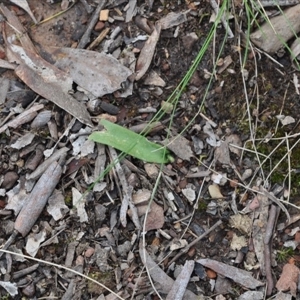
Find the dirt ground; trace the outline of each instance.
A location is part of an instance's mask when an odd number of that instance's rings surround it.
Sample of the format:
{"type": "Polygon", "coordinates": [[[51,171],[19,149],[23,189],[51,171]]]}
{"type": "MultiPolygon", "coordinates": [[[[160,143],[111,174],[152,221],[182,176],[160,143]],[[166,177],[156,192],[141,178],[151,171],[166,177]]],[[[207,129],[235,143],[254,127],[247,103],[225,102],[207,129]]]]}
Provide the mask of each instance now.
{"type": "Polygon", "coordinates": [[[0,64],[0,154],[0,242],[6,250],[31,257],[27,258],[0,252],[0,299],[266,299],[272,296],[290,299],[298,294],[299,254],[300,149],[298,143],[300,106],[295,80],[299,73],[292,65],[288,51],[272,54],[261,53],[258,49],[246,53],[245,36],[247,23],[243,21],[240,34],[237,25],[246,18],[241,3],[228,10],[236,16],[228,21],[235,38],[228,39],[223,25],[218,24],[215,35],[176,103],[171,104],[171,113],[164,105],[191,67],[210,33],[212,10],[210,2],[165,1],[110,1],[101,8],[108,11],[92,28],[88,42],[79,47],[100,1],[81,1],[69,2],[27,0],[38,23],[34,25],[28,13],[8,0],[1,5],[0,64]],[[140,133],[151,120],[159,122],[147,135],[148,139],[158,144],[168,144],[174,160],[162,165],[127,156],[118,165],[111,167],[117,152],[99,143],[91,144],[87,138],[93,131],[102,129],[97,123],[103,118],[140,133]],[[115,58],[112,65],[89,61],[86,52],[78,52],[72,61],[62,61],[71,54],[59,49],[87,49],[96,38],[105,32],[103,40],[89,51],[110,54],[115,58]],[[86,88],[94,81],[86,75],[92,72],[96,82],[110,72],[109,84],[97,95],[86,88]],[[24,39],[27,34],[34,47],[24,54],[18,55],[19,48],[26,50],[24,39]],[[26,31],[15,27],[9,12],[15,15],[26,31]],[[63,100],[71,98],[82,105],[77,109],[63,100]],[[160,29],[158,24],[171,14],[173,19],[160,29]],[[149,63],[145,75],[138,81],[136,75],[149,63]],[[178,139],[172,146],[168,138],[170,133],[178,139]],[[63,10],[62,5],[70,8],[58,16],[48,19],[63,10]],[[243,73],[240,59],[246,57],[243,73]],[[125,197],[129,197],[128,205],[124,206],[125,197]],[[3,61],[12,63],[4,68],[3,61]],[[31,61],[36,66],[29,71],[31,61]],[[44,164],[56,155],[50,164],[44,164]],[[37,203],[28,207],[33,199],[37,203]]]}

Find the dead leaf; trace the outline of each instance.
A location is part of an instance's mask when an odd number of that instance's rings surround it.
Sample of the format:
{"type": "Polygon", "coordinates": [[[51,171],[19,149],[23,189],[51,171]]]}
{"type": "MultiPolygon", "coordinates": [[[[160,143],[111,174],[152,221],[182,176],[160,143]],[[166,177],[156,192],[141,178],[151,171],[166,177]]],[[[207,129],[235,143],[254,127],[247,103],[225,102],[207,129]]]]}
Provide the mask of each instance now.
{"type": "Polygon", "coordinates": [[[121,84],[126,81],[129,76],[132,75],[132,71],[123,65],[111,55],[88,50],[72,48],[60,48],[52,47],[47,49],[46,50],[49,55],[45,55],[45,59],[51,63],[52,61],[56,67],[68,73],[72,80],[87,91],[91,93],[96,97],[100,97],[106,94],[109,94],[121,89],[121,84]]]}
{"type": "MultiPolygon", "coordinates": [[[[10,25],[15,31],[23,47],[29,51],[32,51],[33,53],[37,53],[37,51],[27,33],[27,31],[23,26],[16,15],[11,12],[8,8],[1,3],[0,5],[0,9],[10,25]]],[[[20,2],[25,2],[23,1],[17,1],[20,2]]]]}
{"type": "Polygon", "coordinates": [[[38,23],[31,10],[26,0],[11,0],[9,1],[17,5],[27,12],[32,19],[35,24],[37,24],[38,23]]]}
{"type": "Polygon", "coordinates": [[[69,92],[72,88],[73,81],[67,74],[44,60],[36,54],[26,50],[16,45],[11,44],[7,44],[7,47],[14,58],[17,58],[20,64],[15,70],[15,72],[21,80],[25,82],[32,90],[49,100],[53,102],[61,108],[68,112],[84,124],[91,126],[93,126],[85,106],[70,95],[69,92]]]}
{"type": "MultiPolygon", "coordinates": [[[[164,213],[163,208],[159,205],[152,201],[151,204],[150,209],[147,215],[146,223],[145,227],[145,231],[147,231],[155,229],[159,229],[163,227],[164,223],[164,213]]],[[[136,206],[138,215],[139,217],[145,214],[148,208],[148,204],[144,204],[146,205],[142,205],[136,206]]],[[[132,211],[130,210],[129,209],[128,214],[131,218],[132,216],[132,211]]]]}
{"type": "Polygon", "coordinates": [[[220,187],[218,185],[214,184],[213,184],[208,187],[209,193],[211,197],[212,198],[216,199],[221,198],[223,198],[223,196],[220,191],[220,187]]]}
{"type": "Polygon", "coordinates": [[[187,16],[186,16],[189,11],[185,11],[185,12],[176,13],[172,12],[168,13],[165,17],[161,18],[158,22],[160,23],[161,27],[162,30],[167,29],[172,27],[177,26],[187,21],[187,16]]]}
{"type": "Polygon", "coordinates": [[[300,272],[299,268],[293,264],[288,264],[284,265],[281,276],[280,277],[276,284],[276,288],[280,291],[285,291],[290,290],[291,293],[295,298],[297,289],[298,279],[300,272]]]}
{"type": "Polygon", "coordinates": [[[161,30],[161,26],[159,22],[157,22],[151,35],[146,42],[140,53],[136,66],[136,74],[137,72],[135,79],[137,81],[139,80],[144,76],[148,69],[151,63],[156,47],[157,42],[158,42],[161,30]]]}
{"type": "Polygon", "coordinates": [[[231,266],[215,260],[209,259],[198,259],[197,262],[208,268],[212,269],[213,270],[219,274],[229,278],[236,282],[237,283],[245,287],[250,289],[254,289],[260,286],[264,285],[264,283],[260,281],[255,279],[250,272],[231,266]]]}
{"type": "Polygon", "coordinates": [[[11,147],[18,150],[23,148],[28,145],[32,142],[35,136],[35,134],[29,132],[23,136],[17,139],[17,141],[12,144],[11,147]]]}
{"type": "Polygon", "coordinates": [[[190,146],[190,142],[186,138],[181,135],[177,135],[169,139],[167,139],[163,141],[163,145],[167,146],[167,148],[173,152],[181,159],[189,161],[191,157],[195,156],[194,155],[192,150],[190,146]]]}
{"type": "Polygon", "coordinates": [[[66,206],[65,201],[65,199],[61,191],[55,190],[51,196],[48,201],[47,212],[52,216],[55,221],[62,219],[66,214],[69,210],[68,206],[66,206]]]}

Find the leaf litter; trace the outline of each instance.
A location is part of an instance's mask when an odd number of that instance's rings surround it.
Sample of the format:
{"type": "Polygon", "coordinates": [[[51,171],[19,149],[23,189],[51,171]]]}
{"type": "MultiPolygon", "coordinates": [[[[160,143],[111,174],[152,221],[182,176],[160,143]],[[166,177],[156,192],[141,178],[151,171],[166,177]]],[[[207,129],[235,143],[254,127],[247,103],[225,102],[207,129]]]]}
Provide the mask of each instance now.
{"type": "MultiPolygon", "coordinates": [[[[19,37],[22,47],[14,39],[10,28],[3,26],[7,59],[15,63],[8,65],[23,82],[17,82],[23,90],[33,89],[30,101],[10,99],[14,80],[5,78],[0,100],[7,114],[1,117],[1,149],[6,167],[1,166],[1,214],[8,217],[0,221],[6,233],[0,236],[5,247],[18,252],[26,251],[29,255],[43,257],[46,261],[52,258],[83,273],[89,273],[100,282],[105,282],[104,274],[109,279],[107,285],[114,290],[114,295],[80,280],[75,282],[67,272],[60,272],[60,283],[68,289],[52,288],[50,280],[44,291],[38,284],[27,281],[24,289],[16,276],[43,274],[47,276],[53,272],[49,266],[41,268],[39,264],[21,270],[22,275],[15,273],[2,286],[13,296],[20,294],[27,296],[54,294],[59,298],[79,299],[88,293],[94,297],[138,297],[136,290],[143,296],[154,291],[169,299],[202,299],[205,295],[200,291],[206,276],[194,278],[195,262],[206,267],[206,274],[215,273],[206,283],[211,286],[205,290],[206,296],[221,290],[219,285],[223,276],[231,279],[223,293],[234,284],[253,289],[263,290],[264,279],[268,282],[267,295],[274,293],[271,270],[272,256],[272,236],[276,236],[277,207],[283,210],[290,225],[293,217],[281,202],[282,195],[252,182],[252,176],[257,175],[257,166],[242,155],[244,139],[235,131],[225,130],[215,113],[209,97],[215,97],[213,92],[207,99],[206,108],[209,118],[202,113],[197,118],[195,128],[179,134],[187,123],[202,87],[196,80],[184,91],[181,109],[161,99],[177,80],[173,68],[180,59],[174,57],[171,50],[178,50],[174,40],[189,42],[193,38],[193,45],[199,45],[200,40],[195,32],[190,32],[186,25],[196,18],[198,2],[183,5],[180,12],[170,12],[159,18],[160,8],[157,3],[149,3],[148,12],[135,1],[129,1],[129,7],[121,1],[104,8],[106,1],[99,1],[94,25],[83,35],[89,39],[102,25],[107,26],[106,39],[85,49],[86,41],[58,45],[36,44],[29,39],[34,30],[26,31],[18,20],[23,14],[14,14],[1,3],[1,11],[17,34],[25,33],[19,37]],[[169,114],[175,113],[178,120],[173,124],[174,138],[166,137],[165,119],[159,120],[159,127],[150,127],[146,137],[132,153],[127,150],[143,137],[124,127],[145,128],[159,106],[169,114]],[[99,136],[96,144],[87,138],[100,119],[109,136],[99,136]],[[226,245],[231,245],[234,261],[216,254],[219,250],[224,251],[226,245]],[[131,154],[119,162],[118,154],[112,147],[131,154]],[[27,238],[23,248],[15,240],[18,233],[27,238]],[[230,214],[231,227],[216,218],[230,214]],[[130,110],[131,100],[140,110],[137,118],[130,110]],[[162,184],[151,199],[156,180],[160,175],[162,184]],[[167,145],[176,160],[170,158],[169,153],[160,145],[167,145]],[[104,118],[112,119],[123,126],[111,125],[104,118]],[[141,273],[143,264],[147,269],[149,279],[141,273]],[[124,137],[131,137],[124,145],[119,144],[124,137]],[[164,44],[166,36],[174,49],[164,44]],[[242,262],[251,273],[244,271],[242,262]],[[54,167],[59,174],[51,174],[54,167]],[[191,287],[191,282],[197,286],[198,290],[191,287]],[[107,165],[114,166],[104,172],[107,165]],[[17,291],[13,279],[19,284],[17,291]],[[160,169],[159,163],[167,164],[160,169]]],[[[294,271],[286,272],[286,266],[276,286],[278,291],[296,295],[294,271]]],[[[236,57],[232,54],[225,56],[223,65],[220,60],[218,77],[227,72],[232,76],[238,72],[228,69],[229,64],[234,67],[236,57]]],[[[285,128],[294,123],[296,119],[281,111],[275,115],[285,128]]],[[[57,37],[68,30],[68,24],[58,20],[53,29],[57,37]]],[[[81,1],[73,5],[92,13],[89,2],[81,1]]],[[[22,7],[35,20],[25,0],[22,7]]],[[[262,297],[258,294],[243,293],[243,297],[262,297]]],[[[206,78],[199,69],[200,81],[206,78]]],[[[227,88],[223,81],[217,88],[227,88]]],[[[39,21],[38,10],[33,10],[39,21]]],[[[4,264],[10,274],[10,266],[4,264]]],[[[33,0],[28,3],[34,7],[33,0]]]]}

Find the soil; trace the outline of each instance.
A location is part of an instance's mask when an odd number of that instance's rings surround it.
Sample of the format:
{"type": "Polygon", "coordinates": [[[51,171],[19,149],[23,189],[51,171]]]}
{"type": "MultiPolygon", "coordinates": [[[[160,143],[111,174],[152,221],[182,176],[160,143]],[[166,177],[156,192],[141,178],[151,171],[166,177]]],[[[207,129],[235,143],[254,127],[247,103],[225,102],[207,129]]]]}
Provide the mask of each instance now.
{"type": "MultiPolygon", "coordinates": [[[[297,145],[289,157],[284,155],[298,142],[300,106],[299,98],[294,85],[294,76],[299,74],[292,65],[287,51],[270,57],[257,51],[246,53],[245,48],[238,45],[238,29],[233,39],[227,39],[223,26],[218,25],[214,42],[210,44],[181,96],[173,115],[165,114],[160,120],[160,127],[147,135],[150,140],[161,143],[166,137],[170,119],[172,133],[176,135],[180,133],[185,139],[179,147],[184,152],[193,151],[188,160],[174,154],[175,161],[165,165],[159,185],[155,188],[159,165],[148,164],[128,155],[121,165],[127,180],[133,188],[133,194],[156,190],[154,200],[157,206],[150,209],[155,212],[148,224],[150,229],[146,233],[138,229],[133,219],[127,215],[127,225],[123,226],[120,213],[124,190],[116,170],[109,170],[100,181],[104,188],[93,191],[94,169],[102,171],[112,162],[111,152],[99,146],[85,156],[76,153],[70,136],[87,127],[78,120],[58,145],[58,150],[66,146],[70,149],[62,162],[63,172],[52,197],[62,200],[65,206],[61,206],[62,217],[55,220],[51,212],[45,207],[28,235],[17,235],[9,250],[27,255],[30,237],[39,244],[34,257],[45,262],[22,259],[5,253],[1,258],[0,280],[16,284],[17,293],[11,297],[5,288],[0,288],[0,299],[37,299],[46,297],[50,299],[117,299],[109,291],[93,282],[69,271],[45,263],[50,262],[70,268],[103,284],[124,299],[160,299],[166,299],[165,278],[160,282],[152,275],[157,292],[153,288],[138,250],[145,248],[149,255],[172,280],[176,279],[186,261],[196,261],[186,288],[203,299],[236,299],[246,291],[246,287],[197,262],[201,258],[207,258],[250,271],[254,278],[266,283],[266,275],[259,262],[254,244],[255,228],[246,233],[232,223],[231,217],[248,207],[251,201],[257,198],[261,186],[275,193],[277,198],[288,199],[293,206],[284,204],[293,221],[287,227],[287,214],[279,210],[273,232],[272,247],[272,270],[275,284],[290,256],[294,256],[296,267],[299,263],[298,235],[298,209],[300,186],[299,164],[300,150],[297,145]],[[236,136],[244,149],[243,153],[230,150],[230,164],[216,160],[215,147],[207,142],[208,134],[202,130],[208,119],[217,125],[212,130],[219,141],[224,142],[229,137],[236,136]],[[169,264],[182,248],[171,250],[180,243],[190,244],[220,219],[223,223],[169,264]],[[225,174],[228,179],[224,185],[218,185],[221,196],[214,197],[211,190],[214,172],[225,174]],[[74,206],[75,190],[84,197],[85,221],[74,206]],[[220,60],[230,56],[233,62],[222,71],[209,76],[216,63],[221,67],[220,60]],[[245,237],[246,243],[237,249],[231,246],[235,235],[245,237]],[[196,155],[194,137],[204,141],[202,153],[196,155]],[[278,115],[293,117],[295,122],[282,126],[278,115]],[[241,75],[240,53],[247,58],[244,66],[245,84],[241,75]],[[193,189],[197,199],[189,200],[184,191],[193,189]],[[296,135],[276,148],[284,135],[296,135]],[[262,160],[271,153],[271,157],[260,167],[257,152],[262,160]],[[193,173],[207,171],[209,165],[209,175],[188,176],[193,173]],[[294,250],[283,246],[289,241],[294,250]],[[243,177],[248,169],[252,171],[249,177],[243,177]],[[168,193],[172,193],[174,200],[167,200],[168,193]],[[220,58],[213,55],[221,50],[220,58]],[[148,170],[154,167],[154,175],[148,170]]],[[[162,31],[145,77],[133,83],[132,94],[125,98],[120,97],[120,91],[100,97],[102,105],[90,111],[95,130],[100,116],[110,119],[127,128],[150,122],[191,67],[204,43],[213,25],[210,21],[212,10],[209,2],[156,1],[138,2],[136,15],[129,23],[119,17],[125,18],[128,1],[116,1],[107,5],[111,18],[107,21],[98,22],[96,26],[114,29],[120,26],[120,41],[113,50],[122,52],[126,47],[126,40],[148,34],[137,26],[137,17],[145,17],[151,25],[171,12],[179,13],[188,11],[186,22],[162,31]],[[144,85],[144,78],[153,70],[166,82],[165,86],[144,85]],[[195,33],[198,40],[192,41],[191,33],[195,33]],[[151,108],[153,112],[139,111],[151,108]]],[[[57,141],[51,135],[49,123],[34,129],[29,122],[1,132],[0,147],[1,155],[0,244],[5,244],[13,232],[17,216],[16,210],[8,207],[9,201],[22,202],[21,192],[27,193],[28,176],[46,159],[42,153],[38,160],[36,153],[52,148],[57,141]],[[12,147],[18,138],[30,133],[34,133],[34,139],[27,145],[18,149],[12,147]],[[29,167],[32,159],[37,159],[35,167],[29,167]]],[[[76,48],[91,19],[92,13],[88,13],[81,0],[64,13],[44,23],[33,26],[29,15],[10,2],[5,4],[19,19],[39,53],[51,46],[76,48]]],[[[52,123],[56,124],[58,136],[63,135],[72,119],[71,115],[51,102],[37,95],[10,70],[0,67],[1,79],[10,79],[10,88],[1,106],[0,122],[2,127],[10,119],[9,114],[15,109],[14,116],[20,113],[19,109],[28,110],[34,102],[45,105],[41,111],[50,111],[52,123]]],[[[27,0],[37,20],[41,21],[61,11],[60,2],[27,0]]],[[[131,44],[137,58],[146,41],[142,39],[131,44]]],[[[0,57],[7,60],[5,38],[1,36],[0,57]]],[[[14,31],[2,22],[2,29],[9,37],[14,31]]],[[[250,210],[251,218],[258,220],[261,210],[250,210]]],[[[86,1],[93,12],[98,1],[86,1]]],[[[230,27],[234,29],[240,20],[236,14],[236,24],[230,20],[230,27]]],[[[94,40],[100,32],[93,29],[90,40],[94,40]]],[[[102,52],[104,42],[92,50],[102,52]]],[[[81,91],[80,86],[74,83],[74,94],[81,91]]],[[[141,212],[139,218],[141,225],[147,217],[141,212]]],[[[275,285],[268,296],[276,295],[275,285]]],[[[264,231],[268,218],[261,224],[264,231]]],[[[256,291],[263,291],[263,287],[257,287],[256,291]]]]}

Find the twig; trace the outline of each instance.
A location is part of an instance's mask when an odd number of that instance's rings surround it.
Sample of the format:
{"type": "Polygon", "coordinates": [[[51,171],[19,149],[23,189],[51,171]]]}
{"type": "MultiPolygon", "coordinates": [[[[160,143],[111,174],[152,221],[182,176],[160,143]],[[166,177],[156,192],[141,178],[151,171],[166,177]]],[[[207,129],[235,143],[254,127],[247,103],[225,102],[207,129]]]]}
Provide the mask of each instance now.
{"type": "Polygon", "coordinates": [[[86,30],[79,43],[77,47],[79,49],[84,49],[86,45],[90,42],[90,37],[91,33],[99,18],[99,14],[106,2],[106,0],[102,0],[98,5],[94,12],[94,13],[86,30]]]}
{"type": "Polygon", "coordinates": [[[265,235],[264,240],[264,252],[265,264],[265,268],[267,283],[267,288],[266,295],[269,296],[272,294],[272,291],[274,287],[274,283],[272,275],[271,256],[271,249],[272,243],[270,243],[274,228],[277,212],[277,208],[275,205],[271,205],[271,207],[269,213],[269,217],[267,223],[265,235]]]}
{"type": "Polygon", "coordinates": [[[139,220],[137,210],[132,201],[132,197],[131,196],[133,189],[133,187],[128,185],[127,181],[126,180],[124,172],[121,166],[119,161],[118,156],[114,148],[108,146],[110,154],[114,163],[114,166],[118,175],[121,184],[123,189],[123,196],[122,203],[120,211],[120,220],[123,226],[126,227],[127,223],[126,218],[128,206],[129,206],[132,212],[132,220],[138,230],[140,230],[141,226],[139,220]]]}
{"type": "Polygon", "coordinates": [[[169,266],[174,262],[180,257],[184,254],[187,253],[190,248],[197,243],[202,239],[208,235],[208,234],[214,230],[223,223],[222,220],[220,220],[218,221],[204,233],[188,245],[183,249],[169,262],[168,266],[169,266]]]}
{"type": "Polygon", "coordinates": [[[291,220],[291,219],[288,211],[284,205],[282,204],[281,200],[277,199],[273,194],[268,192],[265,190],[263,190],[264,195],[268,197],[268,198],[274,202],[283,210],[287,217],[288,221],[289,224],[291,220]]]}

